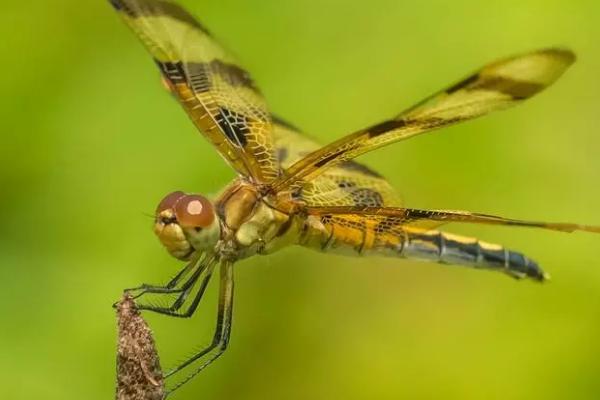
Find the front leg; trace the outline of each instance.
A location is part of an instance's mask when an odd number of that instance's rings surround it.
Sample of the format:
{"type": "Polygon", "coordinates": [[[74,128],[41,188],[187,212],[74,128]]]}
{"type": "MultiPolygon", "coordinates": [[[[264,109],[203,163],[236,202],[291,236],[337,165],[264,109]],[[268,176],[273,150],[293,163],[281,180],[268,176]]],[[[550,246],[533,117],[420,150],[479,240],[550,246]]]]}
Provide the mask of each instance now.
{"type": "Polygon", "coordinates": [[[183,318],[187,318],[193,315],[199,304],[211,279],[215,264],[214,258],[201,268],[195,271],[191,278],[182,286],[181,293],[175,301],[170,306],[166,307],[138,304],[138,309],[151,311],[165,315],[183,318]],[[178,311],[180,310],[202,274],[203,272],[204,274],[197,292],[190,306],[184,312],[178,311]]]}
{"type": "Polygon", "coordinates": [[[197,307],[204,292],[209,282],[215,262],[215,257],[212,255],[207,255],[200,258],[195,258],[184,268],[169,282],[165,286],[146,285],[146,284],[134,289],[141,291],[133,295],[140,310],[148,310],[167,315],[179,317],[186,317],[191,316],[197,307]],[[139,300],[142,296],[150,294],[167,295],[176,294],[179,293],[179,296],[167,306],[158,306],[154,304],[145,304],[139,300]],[[196,285],[199,280],[201,281],[200,287],[190,307],[183,313],[179,311],[196,285]],[[182,283],[180,282],[191,273],[190,277],[182,283]]]}
{"type": "Polygon", "coordinates": [[[194,269],[198,266],[198,260],[196,259],[191,262],[187,264],[185,268],[181,269],[166,285],[159,285],[147,284],[145,283],[137,287],[124,289],[124,292],[128,292],[132,294],[133,298],[136,299],[142,296],[147,293],[163,293],[167,294],[174,293],[178,293],[182,291],[182,289],[177,287],[181,280],[187,276],[190,271],[194,269]],[[134,294],[131,292],[137,292],[135,291],[139,291],[139,293],[134,294]]]}

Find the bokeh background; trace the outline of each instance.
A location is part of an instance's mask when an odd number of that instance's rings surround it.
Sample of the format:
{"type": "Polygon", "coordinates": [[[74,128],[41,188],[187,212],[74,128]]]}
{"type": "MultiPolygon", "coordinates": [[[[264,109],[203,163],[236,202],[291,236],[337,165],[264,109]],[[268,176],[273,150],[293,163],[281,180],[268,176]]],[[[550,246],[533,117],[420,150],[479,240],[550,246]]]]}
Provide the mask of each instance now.
{"type": "MultiPolygon", "coordinates": [[[[152,61],[105,1],[3,2],[0,49],[0,127],[0,371],[3,399],[108,399],[114,395],[115,322],[111,306],[124,288],[143,282],[163,282],[182,266],[166,254],[152,234],[150,215],[163,195],[175,189],[213,194],[234,175],[161,87],[152,61]]],[[[385,148],[360,159],[389,178],[412,207],[458,208],[522,218],[599,224],[600,128],[600,4],[595,1],[540,0],[487,2],[466,0],[425,2],[313,0],[278,1],[182,0],[239,57],[261,87],[273,110],[325,142],[390,116],[492,59],[546,46],[568,46],[578,53],[579,61],[554,87],[518,108],[385,148]]],[[[293,248],[267,258],[255,258],[237,264],[235,314],[231,346],[224,357],[179,391],[173,399],[594,399],[600,397],[600,283],[599,236],[467,225],[448,228],[520,250],[538,260],[554,277],[548,285],[514,281],[499,274],[399,260],[341,258],[293,248]]],[[[149,315],[166,368],[211,340],[217,295],[213,286],[198,313],[189,321],[149,315]]]]}

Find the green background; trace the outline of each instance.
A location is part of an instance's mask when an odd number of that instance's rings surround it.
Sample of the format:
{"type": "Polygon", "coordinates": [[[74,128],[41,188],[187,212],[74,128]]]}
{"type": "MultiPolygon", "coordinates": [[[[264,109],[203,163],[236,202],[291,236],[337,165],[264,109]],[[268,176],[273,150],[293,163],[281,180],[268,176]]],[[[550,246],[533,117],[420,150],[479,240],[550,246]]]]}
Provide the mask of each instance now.
{"type": "MultiPolygon", "coordinates": [[[[158,83],[158,73],[140,45],[105,1],[39,1],[3,3],[0,49],[1,130],[0,139],[0,373],[3,399],[108,399],[114,395],[115,326],[112,305],[123,288],[146,281],[162,282],[182,265],[168,256],[153,236],[151,214],[161,197],[174,189],[213,193],[234,176],[158,83]]],[[[239,57],[261,87],[273,110],[325,142],[386,118],[495,58],[547,46],[568,46],[577,52],[579,61],[554,87],[518,108],[382,149],[361,159],[389,178],[412,207],[465,209],[514,217],[599,224],[600,128],[600,4],[595,1],[538,0],[493,2],[475,1],[372,1],[310,0],[294,1],[188,0],[184,2],[239,57]]],[[[548,285],[514,281],[499,274],[392,259],[340,258],[293,247],[269,257],[246,260],[236,266],[235,316],[231,345],[225,356],[177,393],[173,399],[594,399],[600,397],[600,285],[599,236],[467,225],[448,228],[520,250],[539,261],[554,277],[548,285]]],[[[166,368],[210,341],[216,303],[214,286],[196,316],[187,321],[149,315],[166,368]]]]}

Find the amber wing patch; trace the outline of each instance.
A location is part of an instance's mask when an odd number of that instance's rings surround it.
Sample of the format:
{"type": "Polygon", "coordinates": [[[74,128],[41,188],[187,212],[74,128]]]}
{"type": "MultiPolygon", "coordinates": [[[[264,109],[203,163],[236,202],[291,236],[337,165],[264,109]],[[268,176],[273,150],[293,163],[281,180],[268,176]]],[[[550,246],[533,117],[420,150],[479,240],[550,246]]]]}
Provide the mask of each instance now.
{"type": "MultiPolygon", "coordinates": [[[[389,183],[382,176],[365,165],[352,161],[348,161],[329,169],[315,179],[309,182],[303,182],[291,191],[291,195],[296,200],[310,206],[399,206],[401,202],[400,197],[389,183]]],[[[274,126],[273,135],[274,145],[283,170],[304,156],[320,147],[317,142],[290,124],[285,122],[278,118],[274,118],[274,126]]]]}
{"type": "Polygon", "coordinates": [[[182,7],[170,1],[160,0],[111,0],[112,4],[126,23],[137,35],[154,58],[170,90],[179,101],[194,123],[233,168],[240,174],[257,183],[269,183],[280,175],[271,139],[271,122],[265,101],[248,73],[240,67],[234,58],[215,41],[206,29],[182,7]]]}
{"type": "Polygon", "coordinates": [[[433,95],[391,119],[351,134],[308,154],[289,167],[286,172],[274,185],[275,189],[281,190],[294,185],[301,180],[311,181],[328,169],[348,161],[360,155],[388,144],[409,138],[419,134],[481,116],[495,110],[503,109],[516,104],[538,93],[558,79],[575,60],[574,54],[568,50],[556,49],[545,49],[491,63],[454,85],[433,95]]]}

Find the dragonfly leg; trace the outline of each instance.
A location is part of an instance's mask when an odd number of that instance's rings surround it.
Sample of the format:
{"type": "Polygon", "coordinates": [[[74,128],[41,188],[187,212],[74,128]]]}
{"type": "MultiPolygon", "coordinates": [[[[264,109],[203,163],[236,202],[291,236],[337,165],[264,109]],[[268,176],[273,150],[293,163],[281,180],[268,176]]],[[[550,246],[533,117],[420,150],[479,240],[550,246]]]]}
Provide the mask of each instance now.
{"type": "Polygon", "coordinates": [[[170,290],[176,287],[179,282],[192,270],[195,264],[193,261],[183,268],[165,285],[153,285],[148,283],[144,283],[137,287],[125,289],[126,292],[133,292],[137,290],[147,291],[145,292],[159,293],[170,290]]]}
{"type": "Polygon", "coordinates": [[[190,317],[196,310],[204,294],[212,275],[215,263],[211,262],[195,272],[192,276],[182,287],[181,293],[175,301],[168,307],[163,307],[151,305],[138,305],[139,310],[149,310],[161,314],[175,317],[186,318],[190,317]],[[202,272],[206,271],[206,273],[191,304],[183,313],[179,311],[192,291],[202,272]]]}
{"type": "Polygon", "coordinates": [[[177,383],[168,391],[167,395],[175,391],[191,379],[223,354],[227,348],[230,336],[232,319],[233,299],[233,265],[227,262],[221,263],[220,274],[220,288],[218,312],[216,328],[211,344],[209,346],[165,374],[165,378],[171,378],[178,374],[188,370],[191,367],[195,366],[190,373],[177,383]]]}
{"type": "Polygon", "coordinates": [[[137,287],[132,288],[128,288],[123,291],[128,292],[133,292],[138,291],[140,292],[134,295],[134,299],[139,297],[147,293],[175,293],[183,291],[176,287],[180,282],[184,278],[196,267],[198,266],[198,260],[195,260],[189,263],[174,276],[167,284],[163,285],[143,284],[137,287]]]}

